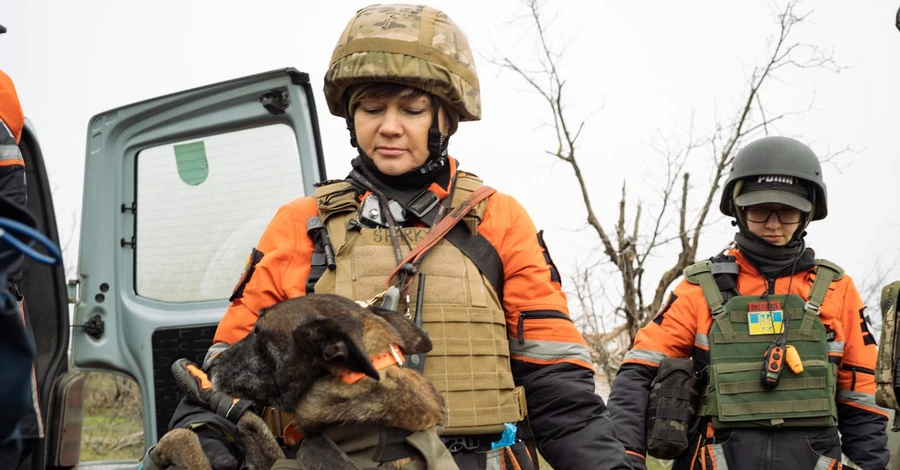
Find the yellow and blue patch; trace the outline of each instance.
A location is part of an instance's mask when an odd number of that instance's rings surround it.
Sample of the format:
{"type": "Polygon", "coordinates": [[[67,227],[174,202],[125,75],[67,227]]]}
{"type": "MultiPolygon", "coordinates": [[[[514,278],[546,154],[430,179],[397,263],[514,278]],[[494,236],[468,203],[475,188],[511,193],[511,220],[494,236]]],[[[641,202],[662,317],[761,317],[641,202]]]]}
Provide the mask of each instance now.
{"type": "Polygon", "coordinates": [[[780,310],[772,311],[760,311],[748,313],[749,331],[749,335],[757,335],[778,334],[783,332],[783,312],[780,310]]]}

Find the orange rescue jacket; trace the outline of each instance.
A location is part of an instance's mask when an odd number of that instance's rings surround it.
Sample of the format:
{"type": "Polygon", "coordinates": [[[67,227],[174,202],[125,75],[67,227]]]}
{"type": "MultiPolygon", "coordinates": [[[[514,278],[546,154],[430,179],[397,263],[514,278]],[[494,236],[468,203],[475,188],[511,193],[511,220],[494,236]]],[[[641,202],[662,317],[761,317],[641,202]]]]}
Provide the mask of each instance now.
{"type": "MultiPolygon", "coordinates": [[[[886,411],[874,404],[875,389],[874,372],[877,350],[874,338],[867,329],[864,314],[864,304],[851,278],[847,274],[832,283],[820,309],[820,319],[827,329],[834,332],[836,344],[843,344],[843,352],[830,353],[840,358],[837,402],[886,416],[886,411]]],[[[683,280],[673,291],[669,300],[657,315],[665,317],[651,322],[636,335],[632,351],[628,353],[622,364],[637,363],[658,367],[661,357],[690,357],[694,348],[709,352],[708,334],[713,320],[700,286],[683,280]]],[[[737,290],[743,295],[761,295],[767,291],[767,281],[737,249],[727,253],[735,257],[740,269],[737,279],[737,290]]],[[[792,275],[776,278],[774,295],[795,294],[807,300],[815,277],[815,268],[792,275]]]]}

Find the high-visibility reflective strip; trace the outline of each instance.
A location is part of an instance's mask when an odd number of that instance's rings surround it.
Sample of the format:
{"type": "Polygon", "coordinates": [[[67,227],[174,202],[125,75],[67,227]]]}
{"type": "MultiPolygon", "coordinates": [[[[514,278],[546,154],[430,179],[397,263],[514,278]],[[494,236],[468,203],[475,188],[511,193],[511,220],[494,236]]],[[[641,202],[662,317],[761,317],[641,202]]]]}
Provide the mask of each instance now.
{"type": "Polygon", "coordinates": [[[530,340],[526,339],[522,344],[517,338],[509,337],[510,352],[512,356],[516,356],[533,359],[543,363],[554,363],[569,360],[579,361],[590,365],[592,362],[589,350],[585,345],[574,343],[547,341],[530,340]]]}
{"type": "Polygon", "coordinates": [[[888,409],[878,406],[876,402],[874,394],[868,394],[854,391],[844,390],[838,390],[837,395],[837,400],[850,403],[854,403],[864,407],[869,408],[878,413],[887,416],[891,414],[888,409]]]}
{"type": "Polygon", "coordinates": [[[16,145],[15,137],[4,121],[0,120],[0,144],[7,144],[16,145]]]}
{"type": "Polygon", "coordinates": [[[24,160],[20,150],[18,146],[14,144],[11,145],[7,144],[0,144],[0,162],[7,161],[24,160]]]}
{"type": "Polygon", "coordinates": [[[844,341],[832,341],[827,343],[828,347],[828,351],[829,355],[842,355],[844,348],[844,341]]]}
{"type": "Polygon", "coordinates": [[[658,366],[661,360],[667,356],[664,354],[659,352],[647,350],[631,349],[625,356],[623,362],[638,362],[648,364],[652,364],[658,366]]]}
{"type": "Polygon", "coordinates": [[[813,470],[834,470],[839,467],[837,461],[831,458],[823,456],[819,456],[816,464],[813,470]]]}
{"type": "Polygon", "coordinates": [[[717,470],[728,470],[728,466],[726,458],[724,453],[723,444],[712,444],[707,447],[709,456],[712,466],[706,468],[711,468],[717,470]]]}
{"type": "Polygon", "coordinates": [[[0,165],[7,165],[15,163],[18,164],[24,164],[23,157],[15,139],[12,133],[4,122],[0,119],[0,165]]]}
{"type": "Polygon", "coordinates": [[[705,349],[709,349],[709,339],[707,335],[697,332],[695,335],[695,345],[705,349]]]}
{"type": "Polygon", "coordinates": [[[495,450],[496,451],[486,452],[485,455],[485,463],[484,470],[505,470],[505,466],[502,461],[502,453],[495,450]]]}

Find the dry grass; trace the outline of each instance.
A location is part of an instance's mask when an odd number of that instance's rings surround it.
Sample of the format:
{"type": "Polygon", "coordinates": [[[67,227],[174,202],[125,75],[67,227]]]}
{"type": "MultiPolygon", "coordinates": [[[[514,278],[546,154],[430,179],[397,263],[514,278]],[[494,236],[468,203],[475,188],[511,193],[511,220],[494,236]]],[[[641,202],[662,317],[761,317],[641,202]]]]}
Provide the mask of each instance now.
{"type": "Polygon", "coordinates": [[[143,449],[143,431],[141,398],[139,388],[136,382],[122,375],[107,373],[89,372],[86,377],[85,385],[83,438],[81,444],[81,461],[132,460],[142,459],[143,449]]]}

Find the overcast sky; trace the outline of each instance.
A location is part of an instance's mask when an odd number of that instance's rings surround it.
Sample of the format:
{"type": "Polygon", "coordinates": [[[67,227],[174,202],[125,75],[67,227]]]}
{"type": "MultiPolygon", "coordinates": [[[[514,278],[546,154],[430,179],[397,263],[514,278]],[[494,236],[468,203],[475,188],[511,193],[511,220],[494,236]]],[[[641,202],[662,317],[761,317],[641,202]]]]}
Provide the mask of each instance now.
{"type": "MultiPolygon", "coordinates": [[[[343,121],[328,114],[320,88],[332,49],[345,24],[364,3],[347,1],[117,0],[0,0],[0,21],[10,32],[0,38],[0,67],[15,80],[25,112],[37,130],[54,187],[62,241],[67,240],[80,217],[86,129],[91,116],[111,108],[187,88],[289,66],[309,73],[315,87],[329,176],[345,176],[352,155],[343,121]]],[[[684,145],[693,115],[695,137],[708,136],[716,121],[734,116],[753,66],[766,60],[776,28],[775,14],[784,4],[775,2],[547,0],[545,7],[552,42],[567,46],[560,68],[567,81],[570,118],[574,124],[587,119],[579,153],[598,217],[611,232],[623,180],[628,184],[631,205],[640,198],[652,212],[663,159],[654,147],[684,145]]],[[[812,109],[779,122],[770,132],[801,138],[821,155],[848,148],[836,165],[825,165],[830,208],[827,220],[812,224],[808,240],[819,256],[838,262],[863,285],[878,261],[900,279],[900,218],[896,215],[900,196],[897,131],[900,91],[900,33],[893,25],[897,2],[819,0],[799,5],[798,12],[813,11],[807,23],[796,28],[793,39],[832,50],[837,63],[847,67],[839,72],[786,69],[761,92],[762,102],[772,113],[812,109]]],[[[484,118],[480,123],[463,123],[451,142],[450,153],[493,186],[520,199],[547,237],[552,255],[564,274],[572,274],[575,264],[586,261],[598,242],[586,229],[584,207],[570,168],[543,153],[556,147],[545,106],[520,78],[493,65],[486,59],[510,56],[526,64],[536,49],[526,21],[514,21],[528,11],[515,0],[439,0],[430,4],[446,12],[465,32],[478,55],[484,118]]],[[[721,219],[700,245],[700,259],[713,255],[730,239],[734,229],[721,219]]],[[[691,164],[701,168],[709,157],[709,149],[701,149],[691,164]]],[[[663,257],[658,266],[672,263],[663,257]]]]}

